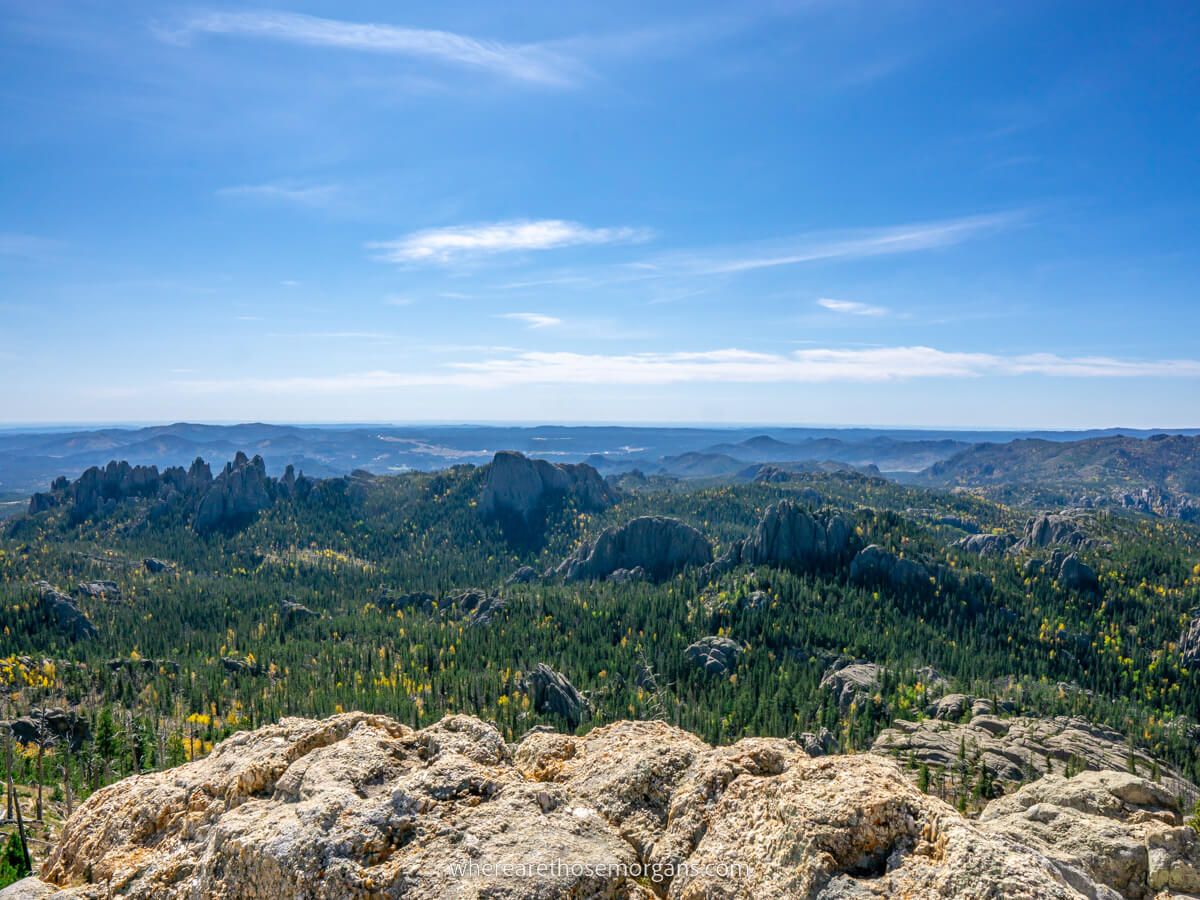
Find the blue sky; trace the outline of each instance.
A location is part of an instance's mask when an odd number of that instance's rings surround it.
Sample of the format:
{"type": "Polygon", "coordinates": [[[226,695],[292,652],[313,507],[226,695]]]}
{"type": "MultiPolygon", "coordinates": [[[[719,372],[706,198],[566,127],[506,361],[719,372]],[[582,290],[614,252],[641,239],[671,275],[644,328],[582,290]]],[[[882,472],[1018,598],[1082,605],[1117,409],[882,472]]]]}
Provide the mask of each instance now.
{"type": "Polygon", "coordinates": [[[1047,427],[1200,425],[1200,53],[1200,6],[1188,3],[922,2],[677,3],[297,3],[273,6],[3,0],[0,4],[0,155],[0,371],[0,422],[295,421],[600,421],[1047,427]]]}

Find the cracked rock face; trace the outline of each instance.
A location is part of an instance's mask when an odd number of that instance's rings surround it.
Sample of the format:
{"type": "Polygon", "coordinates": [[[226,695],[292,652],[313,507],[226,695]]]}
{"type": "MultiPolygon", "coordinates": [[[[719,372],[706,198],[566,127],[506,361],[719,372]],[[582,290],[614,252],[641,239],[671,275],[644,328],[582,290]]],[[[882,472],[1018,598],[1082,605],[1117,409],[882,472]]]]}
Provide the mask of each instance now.
{"type": "Polygon", "coordinates": [[[349,713],[321,721],[292,719],[226,739],[207,757],[172,770],[132,777],[95,793],[72,817],[41,876],[65,898],[346,898],[369,897],[613,898],[918,897],[1070,898],[1110,896],[1090,877],[969,822],[943,803],[914,789],[893,761],[869,754],[812,759],[788,739],[749,738],[719,749],[662,722],[620,722],[576,736],[534,731],[513,749],[489,723],[454,715],[418,732],[383,716],[349,713]],[[505,865],[543,868],[524,878],[505,865]]]}
{"type": "Polygon", "coordinates": [[[1124,772],[1084,772],[1071,778],[1051,775],[1026,786],[1015,793],[991,802],[982,813],[981,826],[985,831],[1009,837],[1116,891],[1119,896],[1138,900],[1155,896],[1160,889],[1193,892],[1200,888],[1200,851],[1194,830],[1183,825],[1177,800],[1160,784],[1124,772]]]}

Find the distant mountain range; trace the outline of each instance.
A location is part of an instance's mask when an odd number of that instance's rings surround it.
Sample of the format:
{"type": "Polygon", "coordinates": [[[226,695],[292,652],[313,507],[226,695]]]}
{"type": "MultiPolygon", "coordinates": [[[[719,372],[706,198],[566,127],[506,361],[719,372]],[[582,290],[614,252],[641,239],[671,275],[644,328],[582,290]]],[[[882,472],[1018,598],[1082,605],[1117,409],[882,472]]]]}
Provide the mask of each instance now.
{"type": "Polygon", "coordinates": [[[140,465],[186,466],[198,456],[219,465],[240,451],[263,456],[269,474],[279,476],[288,465],[312,477],[338,476],[360,469],[378,473],[441,469],[459,463],[486,464],[497,450],[510,449],[558,462],[587,461],[605,475],[636,471],[684,478],[752,478],[761,464],[790,464],[793,470],[852,468],[921,484],[974,489],[1011,496],[1062,493],[1072,499],[1083,493],[1156,492],[1174,498],[1200,495],[1199,429],[1180,430],[1159,438],[1156,432],[1113,429],[1083,432],[970,432],[878,429],[571,426],[301,426],[264,424],[216,425],[180,423],[155,427],[0,431],[0,494],[13,499],[43,489],[57,476],[78,477],[85,469],[117,459],[140,465]]]}

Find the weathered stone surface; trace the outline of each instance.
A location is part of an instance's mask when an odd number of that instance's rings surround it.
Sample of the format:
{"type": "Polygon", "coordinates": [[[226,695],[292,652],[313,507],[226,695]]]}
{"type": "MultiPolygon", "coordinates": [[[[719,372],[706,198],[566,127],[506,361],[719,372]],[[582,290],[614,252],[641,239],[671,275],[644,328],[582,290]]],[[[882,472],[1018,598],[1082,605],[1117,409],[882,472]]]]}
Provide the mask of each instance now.
{"type": "Polygon", "coordinates": [[[42,610],[50,619],[56,629],[74,641],[97,637],[98,630],[84,611],[80,609],[72,598],[56,589],[48,583],[43,581],[35,584],[42,610]]]}
{"type": "Polygon", "coordinates": [[[521,520],[528,526],[552,503],[570,497],[580,510],[598,510],[606,508],[616,501],[616,494],[595,469],[587,464],[559,465],[540,459],[532,459],[514,451],[497,452],[489,466],[479,505],[480,512],[486,519],[509,518],[521,520]]]}
{"type": "Polygon", "coordinates": [[[800,572],[825,570],[843,565],[850,560],[859,545],[852,520],[840,515],[820,519],[792,500],[782,500],[768,508],[752,533],[744,539],[734,542],[706,571],[706,577],[722,573],[740,565],[766,565],[800,572]]]}
{"type": "Polygon", "coordinates": [[[13,883],[0,891],[0,900],[42,900],[55,896],[62,896],[56,887],[43,881],[35,876],[31,876],[13,883]]]}
{"type": "Polygon", "coordinates": [[[1182,825],[1177,799],[1160,785],[1127,773],[1112,771],[1090,771],[1068,778],[1051,774],[987,805],[980,817],[983,830],[1013,839],[1081,872],[1132,900],[1151,897],[1160,889],[1191,891],[1200,888],[1197,867],[1200,861],[1195,832],[1182,825]]]}
{"type": "Polygon", "coordinates": [[[193,527],[200,533],[239,528],[253,520],[261,510],[268,508],[272,502],[270,487],[262,457],[257,455],[250,460],[240,450],[234,458],[214,480],[201,499],[194,518],[193,527]]]}
{"type": "Polygon", "coordinates": [[[736,642],[726,637],[708,636],[697,641],[686,647],[685,654],[689,662],[701,668],[709,675],[725,675],[736,666],[736,662],[742,653],[742,647],[736,642]]]}
{"type": "MultiPolygon", "coordinates": [[[[1051,772],[1063,773],[1069,764],[1077,769],[1122,771],[1129,766],[1131,754],[1128,742],[1121,733],[1078,717],[1033,718],[1029,717],[1004,718],[984,713],[962,723],[933,719],[914,722],[899,720],[878,735],[872,747],[873,752],[912,756],[915,762],[947,769],[956,766],[961,746],[971,760],[978,751],[981,763],[1000,781],[1014,783],[1051,772]]],[[[1173,768],[1135,749],[1131,756],[1139,774],[1148,776],[1157,768],[1161,783],[1171,796],[1197,797],[1197,788],[1173,768]]]]}
{"type": "Polygon", "coordinates": [[[170,563],[155,558],[146,558],[143,562],[143,566],[148,573],[155,574],[159,574],[174,570],[170,563]]]}
{"type": "Polygon", "coordinates": [[[810,760],[792,740],[747,738],[730,747],[714,748],[662,722],[620,722],[580,737],[534,732],[512,752],[493,726],[455,715],[419,732],[381,716],[352,713],[321,721],[295,719],[231,737],[204,759],[167,771],[129,778],[92,795],[69,821],[41,876],[72,898],[312,898],[389,897],[624,898],[909,897],[1061,900],[1112,896],[1081,872],[1065,878],[1063,865],[977,827],[908,783],[894,762],[870,754],[810,760]],[[520,878],[494,867],[504,865],[543,865],[542,873],[520,878]],[[641,884],[617,866],[649,865],[641,884]],[[564,864],[606,866],[586,872],[564,864]]]}
{"type": "Polygon", "coordinates": [[[578,726],[589,713],[590,707],[587,701],[565,676],[543,663],[538,663],[534,670],[525,677],[524,687],[529,696],[534,709],[542,713],[553,713],[563,717],[573,729],[578,726]]]}
{"type": "Polygon", "coordinates": [[[642,568],[651,579],[662,580],[688,566],[705,565],[712,560],[711,546],[698,530],[677,519],[659,516],[644,516],[632,520],[623,526],[606,528],[590,545],[585,545],[559,565],[557,573],[569,581],[604,578],[619,569],[642,568]]]}

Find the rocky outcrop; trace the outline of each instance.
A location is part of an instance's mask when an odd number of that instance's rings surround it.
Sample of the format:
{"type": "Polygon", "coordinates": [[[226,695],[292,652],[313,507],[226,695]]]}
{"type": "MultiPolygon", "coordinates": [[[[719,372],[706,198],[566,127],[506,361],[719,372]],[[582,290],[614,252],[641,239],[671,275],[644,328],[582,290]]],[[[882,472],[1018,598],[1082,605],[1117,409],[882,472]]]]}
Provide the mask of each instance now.
{"type": "Polygon", "coordinates": [[[726,675],[736,666],[737,660],[742,654],[742,647],[736,642],[726,637],[711,636],[702,638],[688,646],[685,651],[685,656],[690,663],[701,668],[709,675],[726,675]]]}
{"type": "Polygon", "coordinates": [[[745,538],[735,542],[705,572],[708,577],[727,571],[741,564],[773,566],[798,572],[821,571],[840,567],[850,560],[859,546],[853,523],[847,518],[840,515],[818,518],[793,501],[784,500],[769,507],[751,534],[745,538]]]}
{"type": "Polygon", "coordinates": [[[566,677],[543,663],[538,663],[534,670],[525,677],[523,685],[535,710],[541,713],[548,713],[558,715],[564,718],[572,729],[578,726],[589,713],[590,706],[586,700],[566,677]]]}
{"type": "Polygon", "coordinates": [[[111,599],[120,600],[122,591],[117,583],[107,580],[79,582],[74,590],[77,595],[94,599],[111,599]]]}
{"type": "Polygon", "coordinates": [[[59,591],[45,581],[35,584],[41,609],[57,630],[72,640],[81,640],[97,637],[98,630],[86,613],[79,607],[71,597],[59,591]]]}
{"type": "Polygon", "coordinates": [[[450,612],[465,616],[467,623],[474,625],[489,625],[496,614],[506,606],[505,597],[476,588],[470,588],[447,596],[445,600],[450,612]]]}
{"type": "Polygon", "coordinates": [[[853,704],[862,704],[878,691],[880,681],[885,670],[877,664],[849,659],[839,659],[824,673],[819,685],[822,690],[830,691],[836,699],[839,709],[846,710],[853,704]]]}
{"type": "MultiPolygon", "coordinates": [[[[197,532],[235,529],[250,522],[262,510],[280,498],[307,497],[322,487],[343,492],[356,482],[354,476],[317,482],[299,475],[289,465],[281,479],[268,478],[262,457],[249,458],[239,452],[215,480],[208,464],[198,457],[188,469],[174,465],[161,471],[155,466],[131,466],[128,462],[113,460],[103,467],[91,467],[72,483],[65,478],[55,479],[48,493],[35,495],[30,504],[29,515],[35,515],[62,507],[66,508],[65,520],[72,525],[105,518],[127,502],[141,501],[144,521],[154,522],[175,514],[185,520],[190,519],[197,532]]],[[[152,568],[159,560],[147,560],[147,571],[165,571],[152,568]]]]}
{"type": "Polygon", "coordinates": [[[556,573],[570,581],[603,579],[620,569],[642,568],[650,579],[662,580],[689,566],[704,566],[713,560],[711,546],[698,530],[677,519],[658,516],[647,516],[634,519],[624,526],[605,529],[590,545],[585,545],[559,565],[556,573]]]}
{"type": "Polygon", "coordinates": [[[1074,553],[1066,553],[1060,549],[1055,549],[1047,559],[1029,558],[1023,568],[1023,574],[1030,578],[1046,576],[1056,579],[1060,588],[1081,593],[1100,594],[1100,583],[1095,571],[1074,553]]]}
{"type": "Polygon", "coordinates": [[[1194,830],[1183,825],[1177,800],[1162,785],[1120,771],[1084,772],[1071,778],[1049,775],[987,805],[980,817],[981,827],[987,832],[1011,839],[1032,848],[1132,900],[1154,897],[1160,889],[1190,893],[1200,890],[1200,850],[1194,830]]]}
{"type": "Polygon", "coordinates": [[[263,458],[257,455],[251,460],[239,451],[232,462],[228,463],[203,496],[196,511],[192,527],[199,533],[235,530],[251,522],[259,512],[269,507],[273,501],[263,458]]]}
{"type": "Polygon", "coordinates": [[[300,603],[292,598],[285,598],[280,601],[280,614],[284,624],[290,624],[300,621],[319,617],[316,612],[300,603]]]}
{"type": "Polygon", "coordinates": [[[1200,610],[1192,610],[1192,617],[1181,633],[1178,643],[1178,650],[1181,656],[1183,665],[1189,668],[1195,668],[1200,667],[1200,610]]]}
{"type": "Polygon", "coordinates": [[[1000,556],[1006,553],[1018,539],[1012,534],[971,534],[956,541],[951,545],[964,551],[978,554],[982,556],[1000,556]]]}
{"type": "Polygon", "coordinates": [[[1058,514],[1042,514],[1028,520],[1022,537],[1011,547],[1010,552],[1043,548],[1054,545],[1063,545],[1075,548],[1083,547],[1090,543],[1088,536],[1079,528],[1079,519],[1073,516],[1058,514]]]}
{"type": "Polygon", "coordinates": [[[40,743],[69,748],[72,752],[77,751],[92,736],[88,720],[71,710],[55,707],[37,711],[1,725],[7,725],[14,740],[24,744],[35,744],[40,743]]]}
{"type": "Polygon", "coordinates": [[[537,580],[539,573],[534,567],[526,565],[520,567],[510,575],[506,582],[508,584],[527,584],[537,580]]]}
{"type": "Polygon", "coordinates": [[[924,564],[908,558],[903,558],[873,543],[858,553],[850,564],[849,577],[851,583],[866,587],[882,587],[891,591],[923,594],[932,592],[934,582],[931,572],[924,564]]]}
{"type": "Polygon", "coordinates": [[[168,563],[156,558],[146,558],[143,562],[143,566],[146,572],[152,574],[160,574],[172,571],[173,567],[168,563]]]}
{"type": "Polygon", "coordinates": [[[613,504],[617,498],[614,491],[594,468],[586,464],[554,464],[541,459],[531,459],[516,451],[502,451],[496,453],[488,469],[478,508],[484,518],[527,527],[536,527],[550,506],[570,498],[578,510],[601,510],[613,504]]]}
{"type": "Polygon", "coordinates": [[[1156,772],[1164,791],[1194,801],[1198,794],[1196,786],[1171,767],[1138,750],[1131,750],[1127,739],[1117,731],[1077,717],[1034,718],[1030,717],[1008,718],[985,714],[972,716],[969,722],[961,723],[939,719],[928,719],[918,722],[899,720],[878,735],[872,746],[873,752],[892,754],[940,769],[951,769],[958,763],[961,750],[972,760],[978,753],[979,760],[997,780],[1015,784],[1033,777],[1072,770],[1126,770],[1131,765],[1144,777],[1156,772]]]}
{"type": "Polygon", "coordinates": [[[750,738],[716,749],[662,722],[619,722],[578,737],[536,731],[511,750],[494,727],[467,716],[451,716],[419,732],[381,716],[352,713],[321,721],[294,719],[228,738],[207,757],[171,770],[129,778],[92,795],[67,823],[41,875],[45,882],[65,886],[64,898],[282,898],[401,896],[415,900],[451,897],[559,898],[564,897],[696,900],[703,897],[942,898],[982,897],[1049,900],[1106,896],[1083,872],[1065,876],[1062,864],[976,826],[939,801],[914,789],[893,761],[869,754],[809,759],[793,740],[750,738]]]}

